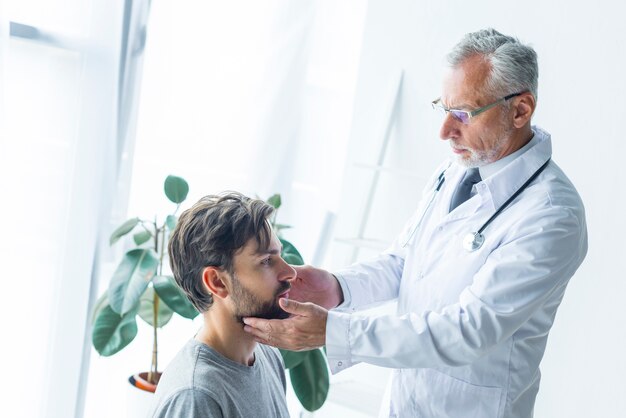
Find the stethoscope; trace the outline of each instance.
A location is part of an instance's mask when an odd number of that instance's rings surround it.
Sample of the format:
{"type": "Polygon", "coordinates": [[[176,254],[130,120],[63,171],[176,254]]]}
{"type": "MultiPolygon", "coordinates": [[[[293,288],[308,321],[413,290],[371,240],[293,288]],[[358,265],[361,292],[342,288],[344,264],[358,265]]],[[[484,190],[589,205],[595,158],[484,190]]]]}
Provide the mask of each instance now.
{"type": "MultiPolygon", "coordinates": [[[[485,240],[483,232],[492,221],[517,197],[521,194],[534,179],[548,166],[550,159],[548,159],[540,168],[535,171],[533,175],[512,194],[476,232],[471,232],[466,235],[463,240],[462,243],[463,248],[469,252],[475,251],[482,247],[485,240]]],[[[421,224],[424,217],[432,204],[437,193],[441,188],[445,180],[445,173],[450,166],[450,165],[441,172],[436,181],[431,198],[425,210],[423,211],[419,221],[413,229],[409,237],[402,247],[406,247],[421,224]]]]}
{"type": "Polygon", "coordinates": [[[451,165],[450,162],[447,167],[441,172],[435,181],[433,189],[430,199],[425,209],[421,213],[420,220],[416,223],[408,237],[402,246],[404,248],[411,242],[412,238],[417,230],[420,226],[426,214],[429,210],[437,194],[440,190],[442,186],[445,181],[445,173],[451,165]]]}

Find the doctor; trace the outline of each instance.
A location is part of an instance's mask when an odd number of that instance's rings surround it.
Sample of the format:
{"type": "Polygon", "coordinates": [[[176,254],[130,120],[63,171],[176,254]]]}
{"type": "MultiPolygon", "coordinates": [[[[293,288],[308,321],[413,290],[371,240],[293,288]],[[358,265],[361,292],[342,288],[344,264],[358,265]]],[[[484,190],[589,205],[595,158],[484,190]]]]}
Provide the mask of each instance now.
{"type": "Polygon", "coordinates": [[[450,67],[444,79],[442,95],[432,106],[446,114],[439,135],[449,142],[454,157],[437,168],[416,212],[391,247],[374,260],[357,264],[334,274],[311,267],[298,268],[298,277],[292,287],[291,300],[281,299],[282,308],[293,315],[287,320],[244,319],[246,331],[252,333],[259,342],[299,351],[325,345],[333,373],[361,361],[393,369],[390,405],[383,412],[390,417],[508,417],[531,417],[540,382],[539,366],[556,313],[568,283],[588,251],[584,207],[575,187],[552,159],[551,135],[530,123],[536,105],[538,69],[535,50],[513,38],[490,29],[467,34],[448,56],[450,67]],[[398,314],[372,318],[355,313],[358,308],[397,297],[398,314]]]}

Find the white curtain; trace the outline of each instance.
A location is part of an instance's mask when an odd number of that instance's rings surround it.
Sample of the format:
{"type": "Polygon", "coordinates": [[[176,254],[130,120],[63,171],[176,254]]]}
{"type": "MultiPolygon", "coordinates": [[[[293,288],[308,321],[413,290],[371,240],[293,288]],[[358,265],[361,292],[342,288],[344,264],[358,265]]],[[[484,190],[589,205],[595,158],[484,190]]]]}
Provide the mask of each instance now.
{"type": "Polygon", "coordinates": [[[3,395],[2,415],[26,417],[68,417],[80,415],[85,379],[83,368],[90,358],[83,349],[88,340],[89,310],[98,247],[115,192],[120,152],[117,135],[119,63],[124,3],[104,0],[6,0],[0,9],[0,66],[0,176],[2,183],[0,214],[3,224],[3,238],[0,242],[4,283],[0,317],[4,336],[0,349],[0,360],[5,366],[0,391],[3,395]]]}

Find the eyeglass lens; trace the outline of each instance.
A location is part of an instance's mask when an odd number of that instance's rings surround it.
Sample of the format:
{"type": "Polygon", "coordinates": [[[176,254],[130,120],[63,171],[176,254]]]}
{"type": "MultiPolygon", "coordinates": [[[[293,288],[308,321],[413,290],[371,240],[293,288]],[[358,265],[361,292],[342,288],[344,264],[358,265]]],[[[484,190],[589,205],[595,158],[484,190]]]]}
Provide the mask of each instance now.
{"type": "Polygon", "coordinates": [[[433,103],[433,108],[437,110],[441,115],[445,117],[449,112],[452,116],[452,117],[464,124],[468,124],[470,119],[468,113],[464,111],[449,109],[447,109],[437,102],[437,104],[433,103]]]}
{"type": "Polygon", "coordinates": [[[465,124],[469,123],[469,116],[467,112],[460,111],[454,110],[449,110],[450,114],[456,119],[465,124]]]}

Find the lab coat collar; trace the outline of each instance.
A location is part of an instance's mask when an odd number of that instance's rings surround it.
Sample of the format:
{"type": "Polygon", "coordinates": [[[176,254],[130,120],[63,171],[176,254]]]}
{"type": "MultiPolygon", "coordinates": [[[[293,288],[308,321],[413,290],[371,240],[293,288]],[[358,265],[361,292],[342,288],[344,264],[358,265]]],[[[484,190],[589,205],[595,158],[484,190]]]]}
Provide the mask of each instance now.
{"type": "Polygon", "coordinates": [[[551,137],[549,133],[536,126],[531,126],[535,136],[532,141],[534,144],[527,150],[478,184],[477,191],[481,197],[483,202],[490,201],[492,204],[492,209],[498,208],[526,182],[552,155],[551,137]]]}

